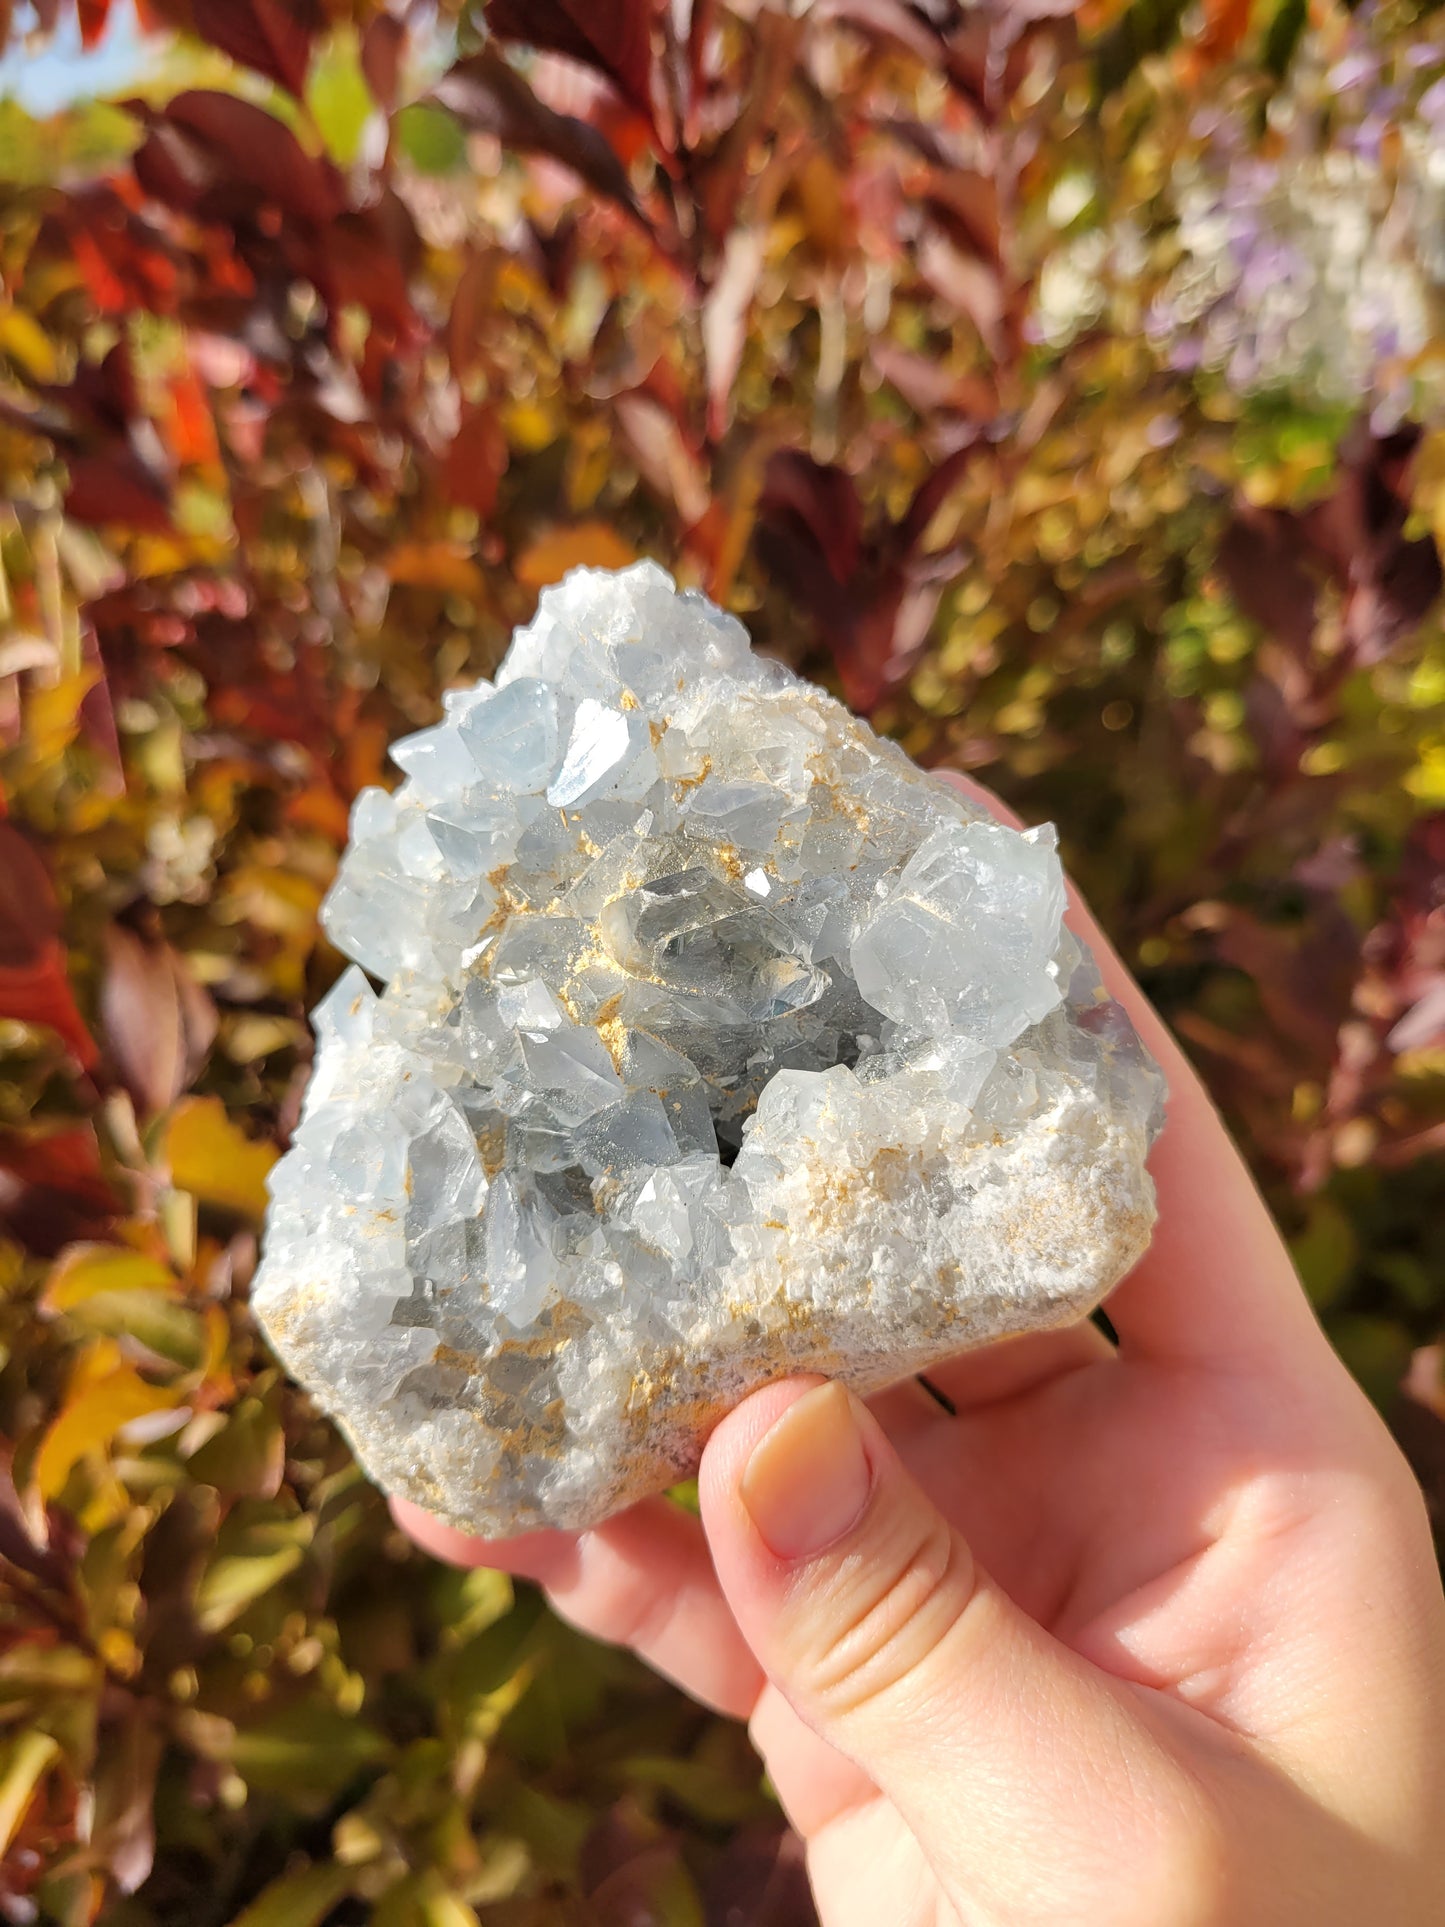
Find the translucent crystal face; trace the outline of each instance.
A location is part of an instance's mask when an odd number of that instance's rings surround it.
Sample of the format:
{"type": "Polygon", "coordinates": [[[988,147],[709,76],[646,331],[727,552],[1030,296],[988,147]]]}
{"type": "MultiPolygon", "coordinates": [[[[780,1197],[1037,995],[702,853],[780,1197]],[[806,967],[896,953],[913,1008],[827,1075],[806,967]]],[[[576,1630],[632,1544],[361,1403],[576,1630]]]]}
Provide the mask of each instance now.
{"type": "Polygon", "coordinates": [[[1137,1225],[1147,1190],[1141,1159],[1156,1121],[1157,1077],[1063,926],[1064,888],[1052,832],[1003,829],[780,666],[752,654],[742,627],[647,564],[614,576],[582,571],[548,594],[490,685],[448,694],[444,722],[393,746],[405,780],[395,795],[364,791],[323,921],[355,964],[316,1012],[317,1064],[293,1149],[278,1167],[257,1302],[282,1353],[345,1421],[376,1474],[441,1510],[494,1531],[584,1520],[688,1461],[688,1437],[638,1442],[637,1400],[698,1380],[716,1403],[796,1357],[797,1332],[814,1323],[814,1352],[858,1378],[898,1375],[899,1328],[937,1347],[1053,1319],[1106,1288],[1119,1256],[1047,1259],[1033,1285],[1017,1275],[1021,1234],[990,1227],[1008,1157],[1079,1141],[1079,1162],[1137,1225]],[[828,1213],[854,1182],[860,1204],[836,1253],[828,1213]]]}

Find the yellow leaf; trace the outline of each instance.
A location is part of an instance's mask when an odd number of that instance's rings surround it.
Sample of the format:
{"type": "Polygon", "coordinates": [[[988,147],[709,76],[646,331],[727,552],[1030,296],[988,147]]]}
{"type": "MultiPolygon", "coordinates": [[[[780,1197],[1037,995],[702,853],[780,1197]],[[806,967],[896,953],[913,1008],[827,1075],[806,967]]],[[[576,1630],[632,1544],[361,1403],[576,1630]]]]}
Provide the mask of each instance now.
{"type": "Polygon", "coordinates": [[[59,371],[55,350],[48,336],[35,319],[23,310],[9,308],[0,312],[0,351],[17,363],[35,380],[54,381],[59,371]]]}
{"type": "Polygon", "coordinates": [[[26,705],[25,734],[34,762],[45,766],[56,760],[79,734],[81,705],[88,692],[100,681],[100,671],[92,667],[83,667],[53,683],[33,687],[26,705]]]}
{"type": "Polygon", "coordinates": [[[165,1135],[165,1153],[173,1184],[202,1202],[217,1205],[247,1217],[260,1218],[266,1206],[265,1179],[278,1154],[274,1146],[248,1139],[226,1114],[218,1097],[188,1098],[176,1108],[165,1135]]]}
{"type": "Polygon", "coordinates": [[[24,1819],[25,1814],[44,1774],[59,1754],[59,1745],[52,1736],[36,1729],[21,1733],[8,1752],[0,1769],[0,1855],[6,1851],[24,1819]]]}
{"type": "Polygon", "coordinates": [[[426,1927],[480,1927],[479,1917],[474,1910],[451,1894],[437,1893],[422,1903],[422,1917],[426,1927]]]}
{"type": "Polygon", "coordinates": [[[509,444],[520,452],[538,452],[550,446],[557,439],[558,425],[555,416],[535,402],[525,401],[510,404],[502,410],[502,422],[509,444]]]}
{"type": "Polygon", "coordinates": [[[1423,745],[1419,763],[1404,777],[1404,786],[1410,794],[1430,806],[1445,806],[1445,743],[1423,745]]]}
{"type": "Polygon", "coordinates": [[[637,559],[633,548],[604,521],[590,520],[570,526],[556,527],[538,536],[515,559],[514,574],[527,587],[538,590],[557,581],[571,569],[580,566],[613,569],[623,568],[637,559]]]}
{"type": "MultiPolygon", "coordinates": [[[[135,1419],[178,1403],[179,1389],[148,1384],[129,1364],[119,1363],[95,1377],[84,1362],[72,1381],[70,1394],[43,1441],[35,1460],[34,1479],[41,1496],[47,1500],[59,1494],[74,1466],[89,1453],[108,1446],[122,1427],[135,1419]]],[[[95,1346],[92,1356],[106,1363],[119,1356],[112,1345],[95,1346]]]]}
{"type": "Polygon", "coordinates": [[[71,1246],[61,1255],[48,1279],[41,1301],[42,1309],[52,1312],[68,1310],[96,1294],[138,1290],[172,1290],[177,1282],[169,1268],[142,1253],[120,1246],[87,1243],[71,1246]]]}

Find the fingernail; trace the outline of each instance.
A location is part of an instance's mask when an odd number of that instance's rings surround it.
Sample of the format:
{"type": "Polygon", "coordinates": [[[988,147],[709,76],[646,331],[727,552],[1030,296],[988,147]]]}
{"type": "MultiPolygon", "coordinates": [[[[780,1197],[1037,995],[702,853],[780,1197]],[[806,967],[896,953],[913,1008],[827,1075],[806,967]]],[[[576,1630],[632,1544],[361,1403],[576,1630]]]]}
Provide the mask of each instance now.
{"type": "Polygon", "coordinates": [[[843,1536],[860,1519],[871,1492],[872,1472],[848,1392],[837,1383],[814,1387],[787,1410],[753,1449],[740,1482],[740,1495],[758,1533],[775,1556],[793,1561],[817,1555],[843,1536]]]}

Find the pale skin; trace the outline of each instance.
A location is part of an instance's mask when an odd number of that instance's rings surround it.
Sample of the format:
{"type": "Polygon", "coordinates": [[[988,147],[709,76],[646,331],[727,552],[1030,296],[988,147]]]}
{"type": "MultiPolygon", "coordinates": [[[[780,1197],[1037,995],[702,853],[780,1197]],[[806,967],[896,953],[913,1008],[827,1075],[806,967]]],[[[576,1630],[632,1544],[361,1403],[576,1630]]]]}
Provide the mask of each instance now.
{"type": "Polygon", "coordinates": [[[1300,1290],[1281,1240],[1197,1078],[1080,903],[1069,914],[1170,1081],[1168,1125],[1151,1158],[1161,1213],[1149,1254],[1107,1302],[1118,1348],[1090,1324],[1016,1340],[953,1361],[928,1375],[956,1416],[910,1381],[862,1405],[837,1385],[800,1377],[759,1390],[715,1429],[700,1466],[701,1520],[656,1498],[589,1532],[479,1542],[398,1501],[395,1516],[420,1544],[454,1563],[494,1565],[539,1582],[559,1614],[599,1638],[628,1646],[703,1703],[746,1720],[789,1817],[802,1836],[823,1927],[1422,1927],[1445,1918],[1445,1606],[1420,1493],[1388,1433],[1334,1356],[1300,1290]]]}

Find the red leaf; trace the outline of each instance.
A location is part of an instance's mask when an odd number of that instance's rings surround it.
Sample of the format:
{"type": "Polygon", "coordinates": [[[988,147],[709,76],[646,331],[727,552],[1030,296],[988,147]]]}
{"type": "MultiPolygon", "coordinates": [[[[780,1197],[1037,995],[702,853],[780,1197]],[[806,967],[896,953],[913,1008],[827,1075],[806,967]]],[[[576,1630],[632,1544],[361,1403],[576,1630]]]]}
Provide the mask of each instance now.
{"type": "Polygon", "coordinates": [[[508,452],[506,440],[491,407],[484,403],[464,409],[459,428],[446,457],[443,478],[448,498],[456,504],[472,508],[485,522],[494,508],[500,479],[507,466],[508,452]]]}
{"type": "Polygon", "coordinates": [[[1307,656],[1313,638],[1318,582],[1305,565],[1307,549],[1297,516],[1283,510],[1245,506],[1238,513],[1220,545],[1219,565],[1239,610],[1272,634],[1297,657],[1307,656]]]}
{"type": "MultiPolygon", "coordinates": [[[[409,278],[418,264],[421,246],[406,204],[388,187],[365,211],[348,211],[328,226],[311,255],[311,275],[325,296],[333,317],[351,302],[367,309],[374,335],[389,337],[392,343],[405,339],[419,340],[423,331],[410,298],[409,278]]],[[[394,383],[395,368],[387,380],[394,383]]]]}
{"type": "Polygon", "coordinates": [[[268,76],[294,95],[302,94],[309,63],[313,36],[322,23],[314,6],[279,0],[192,0],[192,14],[196,34],[240,63],[268,76]]]}
{"type": "Polygon", "coordinates": [[[145,192],[182,210],[222,219],[253,217],[257,199],[309,226],[324,227],[342,214],[344,199],[337,175],[329,163],[306,154],[287,127],[264,110],[234,96],[207,90],[190,90],[175,97],[160,114],[140,107],[149,125],[148,137],[131,164],[145,192]]]}
{"type": "Polygon", "coordinates": [[[110,185],[68,189],[63,207],[47,219],[40,242],[48,256],[79,266],[93,301],[106,314],[147,307],[163,315],[175,312],[179,257],[167,238],[133,212],[110,185]]]}
{"type": "Polygon", "coordinates": [[[1379,441],[1359,424],[1342,446],[1339,480],[1331,495],[1302,513],[1241,507],[1221,546],[1220,563],[1238,606],[1280,641],[1299,661],[1308,656],[1313,640],[1317,579],[1332,579],[1344,598],[1345,636],[1355,663],[1377,663],[1426,617],[1445,585],[1440,558],[1430,537],[1407,538],[1406,531],[1411,506],[1410,473],[1420,431],[1409,426],[1379,441]]]}
{"type": "Polygon", "coordinates": [[[781,450],[769,460],[759,513],[792,533],[795,540],[813,547],[836,583],[848,583],[858,568],[862,530],[862,512],[853,478],[840,468],[822,465],[798,450],[781,450]]]}
{"type": "Polygon", "coordinates": [[[400,67],[407,36],[405,24],[385,13],[376,16],[365,29],[361,44],[361,66],[371,94],[384,110],[391,111],[396,104],[400,67]]]}
{"type": "Polygon", "coordinates": [[[83,46],[88,49],[95,47],[104,35],[112,0],[77,0],[77,12],[83,46]]]}
{"type": "Polygon", "coordinates": [[[213,1004],[176,951],[164,943],[149,944],[116,925],[105,933],[106,966],[100,994],[100,1020],[108,1051],[121,1080],[144,1116],[164,1111],[188,1088],[214,1041],[217,1020],[213,1004]]]}
{"type": "Polygon", "coordinates": [[[894,531],[891,547],[900,560],[906,560],[922,541],[930,523],[973,460],[981,444],[972,440],[963,443],[942,459],[919,486],[902,520],[894,531]]]}
{"type": "Polygon", "coordinates": [[[46,866],[13,823],[0,823],[0,969],[16,970],[34,962],[48,943],[60,934],[60,911],[46,866]]]}
{"type": "Polygon", "coordinates": [[[996,183],[976,171],[952,170],[934,175],[925,198],[927,205],[934,218],[956,244],[996,267],[1000,256],[1000,221],[996,183]]]}
{"type": "Polygon", "coordinates": [[[0,1141],[0,1223],[36,1254],[50,1256],[74,1240],[102,1238],[116,1216],[116,1200],[102,1173],[95,1131],[87,1124],[28,1139],[12,1134],[0,1141]]]}
{"type": "Polygon", "coordinates": [[[454,66],[435,87],[433,97],[470,129],[492,135],[507,147],[546,154],[569,167],[602,194],[616,202],[647,227],[621,162],[601,134],[585,122],[547,108],[493,47],[454,66]]]}
{"type": "Polygon", "coordinates": [[[489,30],[499,39],[521,42],[540,50],[566,55],[606,75],[622,95],[652,121],[652,26],[656,9],[652,0],[493,0],[485,15],[489,30]]]}
{"type": "Polygon", "coordinates": [[[1427,615],[1439,597],[1445,576],[1432,538],[1407,539],[1412,462],[1422,431],[1409,425],[1380,440],[1370,436],[1361,423],[1341,448],[1341,481],[1331,496],[1299,518],[1309,543],[1345,591],[1345,631],[1359,663],[1378,662],[1427,615]]]}
{"type": "Polygon", "coordinates": [[[154,533],[166,533],[172,529],[168,493],[164,485],[130,448],[123,448],[113,453],[72,455],[68,461],[69,480],[66,493],[66,512],[73,520],[91,525],[117,524],[154,533]]]}
{"type": "Polygon", "coordinates": [[[60,940],[60,912],[44,862],[22,833],[12,824],[0,822],[0,1017],[53,1028],[66,1042],[84,1069],[96,1062],[97,1049],[75,1005],[68,979],[64,946],[60,940]]]}
{"type": "Polygon", "coordinates": [[[501,266],[498,252],[488,250],[468,253],[458,279],[446,328],[447,354],[453,370],[462,377],[472,374],[485,360],[483,344],[497,310],[496,292],[501,266]]]}
{"type": "Polygon", "coordinates": [[[715,0],[693,0],[689,28],[689,56],[694,106],[701,89],[704,57],[715,11],[715,0]]]}
{"type": "Polygon", "coordinates": [[[779,450],[769,462],[759,506],[756,543],[765,568],[810,615],[815,631],[834,659],[845,696],[853,707],[866,714],[905,673],[927,636],[943,586],[959,565],[959,554],[921,557],[916,553],[931,520],[973,456],[975,444],[967,443],[954,450],[923,480],[902,519],[865,543],[861,507],[851,475],[794,450],[779,450]]]}

